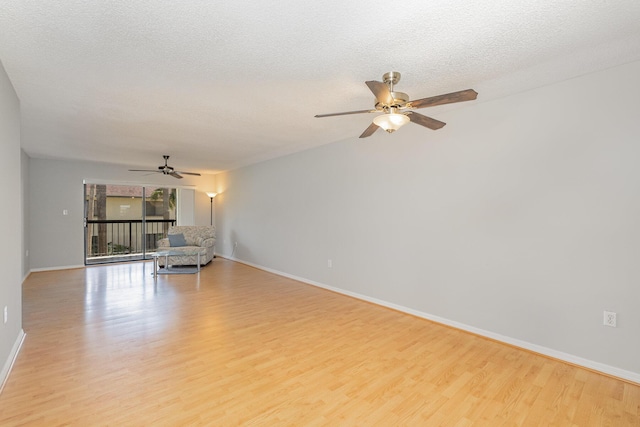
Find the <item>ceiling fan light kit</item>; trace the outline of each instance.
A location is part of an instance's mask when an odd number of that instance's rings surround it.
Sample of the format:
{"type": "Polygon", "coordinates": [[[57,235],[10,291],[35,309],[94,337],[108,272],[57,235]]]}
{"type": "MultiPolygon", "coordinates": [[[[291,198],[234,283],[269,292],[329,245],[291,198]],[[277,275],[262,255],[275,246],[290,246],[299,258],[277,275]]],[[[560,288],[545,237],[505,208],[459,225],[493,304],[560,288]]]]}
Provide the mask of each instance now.
{"type": "Polygon", "coordinates": [[[388,113],[377,116],[373,119],[373,123],[387,132],[391,133],[398,129],[410,121],[409,117],[405,114],[393,113],[388,113]]]}
{"type": "Polygon", "coordinates": [[[394,91],[394,85],[398,83],[402,74],[398,72],[393,71],[383,74],[383,82],[375,81],[366,81],[365,83],[375,96],[375,109],[316,115],[317,118],[365,113],[384,113],[373,118],[373,123],[361,134],[360,138],[370,137],[379,128],[391,133],[410,121],[416,124],[435,130],[442,128],[446,123],[434,119],[415,112],[414,109],[446,104],[473,100],[477,99],[477,92],[471,89],[410,101],[406,93],[394,91]]]}

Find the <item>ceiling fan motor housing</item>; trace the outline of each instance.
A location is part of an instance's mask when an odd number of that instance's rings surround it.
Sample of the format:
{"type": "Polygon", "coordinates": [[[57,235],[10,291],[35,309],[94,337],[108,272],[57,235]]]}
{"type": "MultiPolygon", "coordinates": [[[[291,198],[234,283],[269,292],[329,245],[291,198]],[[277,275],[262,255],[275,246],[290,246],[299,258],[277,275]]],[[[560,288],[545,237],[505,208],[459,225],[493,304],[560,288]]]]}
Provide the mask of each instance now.
{"type": "Polygon", "coordinates": [[[409,100],[409,96],[405,93],[401,92],[390,92],[393,99],[393,103],[389,104],[382,103],[376,100],[375,108],[380,111],[386,111],[390,108],[403,108],[407,104],[409,100]]]}
{"type": "Polygon", "coordinates": [[[174,168],[170,166],[168,166],[168,160],[170,156],[168,155],[163,155],[164,161],[165,159],[165,164],[162,166],[158,166],[158,168],[164,175],[168,175],[174,172],[174,168]]]}

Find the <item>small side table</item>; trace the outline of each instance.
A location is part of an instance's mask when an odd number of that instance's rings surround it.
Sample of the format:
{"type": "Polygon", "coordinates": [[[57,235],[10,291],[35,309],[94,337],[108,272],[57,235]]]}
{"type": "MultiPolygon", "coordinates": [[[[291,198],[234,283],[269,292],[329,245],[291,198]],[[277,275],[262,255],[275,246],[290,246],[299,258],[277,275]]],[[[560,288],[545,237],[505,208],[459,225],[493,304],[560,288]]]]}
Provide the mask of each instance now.
{"type": "Polygon", "coordinates": [[[170,256],[176,257],[185,256],[197,256],[197,271],[199,274],[200,270],[201,255],[199,250],[188,251],[182,250],[163,250],[150,254],[153,258],[154,262],[154,270],[153,274],[155,279],[157,278],[158,268],[158,259],[161,257],[165,257],[165,268],[169,269],[168,260],[170,256]]]}

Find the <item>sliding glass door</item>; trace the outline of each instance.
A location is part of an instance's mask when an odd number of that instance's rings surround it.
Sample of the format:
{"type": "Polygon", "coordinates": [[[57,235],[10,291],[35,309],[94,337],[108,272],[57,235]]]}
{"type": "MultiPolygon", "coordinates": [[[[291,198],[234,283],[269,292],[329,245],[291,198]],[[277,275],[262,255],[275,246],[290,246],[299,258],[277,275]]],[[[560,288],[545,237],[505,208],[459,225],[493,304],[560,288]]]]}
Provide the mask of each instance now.
{"type": "Polygon", "coordinates": [[[176,188],[169,188],[106,184],[85,184],[84,192],[85,200],[85,264],[91,264],[148,259],[148,254],[157,250],[157,241],[165,237],[169,226],[176,224],[176,188]]]}

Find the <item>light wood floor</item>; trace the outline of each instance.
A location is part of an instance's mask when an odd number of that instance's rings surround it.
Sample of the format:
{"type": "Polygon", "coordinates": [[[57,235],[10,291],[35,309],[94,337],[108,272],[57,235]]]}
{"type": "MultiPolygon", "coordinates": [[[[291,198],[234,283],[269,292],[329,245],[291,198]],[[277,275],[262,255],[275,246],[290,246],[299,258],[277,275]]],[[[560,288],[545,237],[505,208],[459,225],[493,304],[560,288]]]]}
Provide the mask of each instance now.
{"type": "Polygon", "coordinates": [[[199,274],[151,277],[151,263],[120,264],[31,274],[24,285],[24,327],[27,337],[0,399],[0,425],[155,426],[211,425],[296,426],[458,426],[477,425],[640,426],[640,387],[420,319],[218,258],[199,274]]]}

